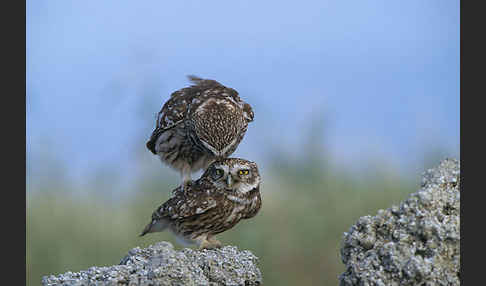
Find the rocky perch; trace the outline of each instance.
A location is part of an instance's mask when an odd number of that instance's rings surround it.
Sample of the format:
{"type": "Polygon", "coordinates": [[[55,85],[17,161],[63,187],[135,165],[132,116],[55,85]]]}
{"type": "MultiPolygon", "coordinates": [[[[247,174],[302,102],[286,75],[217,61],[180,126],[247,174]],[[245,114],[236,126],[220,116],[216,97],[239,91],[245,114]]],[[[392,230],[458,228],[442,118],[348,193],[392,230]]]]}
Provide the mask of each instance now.
{"type": "Polygon", "coordinates": [[[260,285],[262,281],[262,276],[258,266],[258,258],[248,250],[240,251],[235,246],[226,246],[220,249],[212,250],[195,250],[187,248],[177,252],[169,242],[161,242],[143,249],[137,248],[130,250],[127,256],[123,258],[119,265],[104,267],[92,267],[87,270],[75,273],[69,272],[55,276],[45,276],[42,280],[43,286],[52,285],[135,285],[260,285]]]}
{"type": "Polygon", "coordinates": [[[460,285],[460,168],[458,160],[446,159],[440,163],[439,167],[426,171],[423,177],[421,189],[412,195],[398,206],[394,206],[386,210],[380,210],[376,216],[364,216],[344,235],[341,256],[347,270],[339,276],[340,285],[460,285]]]}

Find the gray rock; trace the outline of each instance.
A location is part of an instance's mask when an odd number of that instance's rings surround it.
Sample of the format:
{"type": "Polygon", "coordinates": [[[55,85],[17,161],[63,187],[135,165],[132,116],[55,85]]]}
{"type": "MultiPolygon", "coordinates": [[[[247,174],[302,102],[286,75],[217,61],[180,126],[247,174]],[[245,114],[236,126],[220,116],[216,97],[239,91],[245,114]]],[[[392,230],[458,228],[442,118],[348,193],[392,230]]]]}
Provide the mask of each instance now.
{"type": "Polygon", "coordinates": [[[460,166],[458,160],[446,159],[440,163],[439,167],[424,172],[421,188],[398,206],[393,206],[386,210],[380,210],[376,216],[362,216],[355,225],[350,228],[349,232],[344,233],[341,257],[347,269],[339,277],[340,285],[460,285],[460,166]]]}
{"type": "Polygon", "coordinates": [[[258,258],[249,251],[239,251],[235,246],[228,246],[215,250],[195,250],[187,248],[177,252],[169,242],[161,242],[143,249],[135,248],[129,251],[128,255],[121,260],[120,265],[105,267],[92,267],[87,270],[75,273],[69,272],[55,276],[53,275],[43,277],[42,282],[43,286],[52,285],[168,285],[174,286],[179,285],[260,285],[262,281],[262,276],[258,266],[258,258]]]}

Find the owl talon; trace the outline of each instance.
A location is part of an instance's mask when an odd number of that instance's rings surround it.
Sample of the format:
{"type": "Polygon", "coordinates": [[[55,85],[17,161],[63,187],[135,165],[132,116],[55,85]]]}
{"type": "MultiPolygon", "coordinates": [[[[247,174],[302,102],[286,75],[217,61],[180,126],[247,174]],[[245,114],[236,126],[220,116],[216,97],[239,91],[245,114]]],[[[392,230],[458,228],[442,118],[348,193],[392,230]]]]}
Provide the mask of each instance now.
{"type": "Polygon", "coordinates": [[[199,250],[206,249],[217,249],[222,247],[222,243],[221,242],[217,240],[212,238],[212,239],[205,240],[200,244],[199,249],[199,250]]]}

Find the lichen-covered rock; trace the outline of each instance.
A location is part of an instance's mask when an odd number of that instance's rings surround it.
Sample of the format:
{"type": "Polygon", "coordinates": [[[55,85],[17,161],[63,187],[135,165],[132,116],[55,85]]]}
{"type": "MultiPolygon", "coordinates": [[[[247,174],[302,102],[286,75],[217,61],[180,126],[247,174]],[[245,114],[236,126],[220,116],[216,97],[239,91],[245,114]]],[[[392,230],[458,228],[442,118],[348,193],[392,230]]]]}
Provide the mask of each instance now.
{"type": "Polygon", "coordinates": [[[257,266],[259,259],[249,251],[239,251],[235,246],[226,246],[220,249],[212,250],[195,250],[187,248],[177,252],[169,242],[161,242],[143,249],[137,248],[130,250],[127,256],[122,259],[120,265],[105,267],[92,267],[87,270],[75,273],[69,272],[56,276],[45,276],[42,280],[43,286],[53,285],[172,285],[260,285],[262,280],[261,273],[257,266]]]}
{"type": "Polygon", "coordinates": [[[460,168],[458,160],[446,159],[440,163],[439,167],[426,171],[423,177],[421,189],[412,195],[398,207],[394,206],[386,210],[380,210],[376,216],[364,216],[344,235],[341,256],[347,270],[339,276],[340,285],[460,285],[460,168]]]}

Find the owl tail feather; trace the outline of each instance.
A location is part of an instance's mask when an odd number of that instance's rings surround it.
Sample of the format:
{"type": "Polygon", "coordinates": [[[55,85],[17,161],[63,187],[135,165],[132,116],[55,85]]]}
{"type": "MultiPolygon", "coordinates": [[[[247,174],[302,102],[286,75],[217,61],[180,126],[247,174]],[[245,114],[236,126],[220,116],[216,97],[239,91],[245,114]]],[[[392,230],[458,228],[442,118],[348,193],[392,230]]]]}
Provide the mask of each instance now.
{"type": "Polygon", "coordinates": [[[151,223],[147,224],[143,231],[142,232],[139,236],[139,237],[143,236],[148,233],[156,232],[160,232],[165,230],[168,226],[168,224],[166,221],[162,220],[153,220],[151,223]]]}
{"type": "Polygon", "coordinates": [[[203,81],[203,79],[197,76],[193,75],[187,75],[187,78],[192,82],[196,84],[201,83],[199,82],[203,81]]]}

